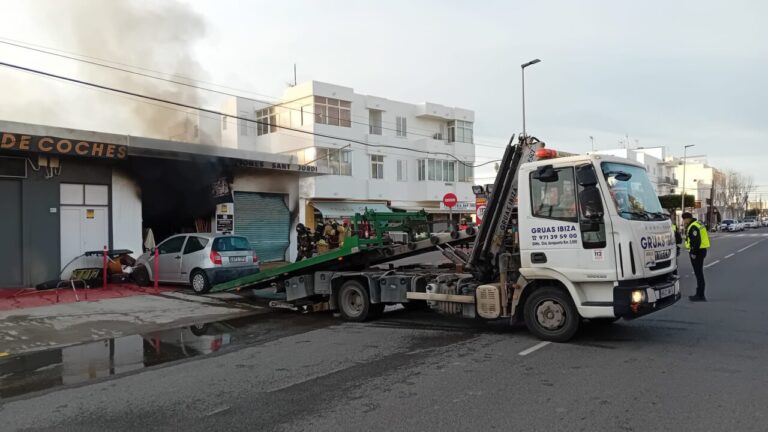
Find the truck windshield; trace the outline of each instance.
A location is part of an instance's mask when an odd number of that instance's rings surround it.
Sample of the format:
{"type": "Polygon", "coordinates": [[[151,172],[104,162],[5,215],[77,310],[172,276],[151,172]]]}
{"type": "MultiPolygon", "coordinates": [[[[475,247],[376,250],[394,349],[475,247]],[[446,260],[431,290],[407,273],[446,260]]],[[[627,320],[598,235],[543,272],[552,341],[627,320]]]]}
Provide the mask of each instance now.
{"type": "Polygon", "coordinates": [[[662,212],[662,208],[653,186],[649,180],[646,172],[643,168],[625,164],[604,162],[601,167],[609,188],[610,195],[618,213],[623,218],[633,220],[665,220],[666,216],[662,212]]]}

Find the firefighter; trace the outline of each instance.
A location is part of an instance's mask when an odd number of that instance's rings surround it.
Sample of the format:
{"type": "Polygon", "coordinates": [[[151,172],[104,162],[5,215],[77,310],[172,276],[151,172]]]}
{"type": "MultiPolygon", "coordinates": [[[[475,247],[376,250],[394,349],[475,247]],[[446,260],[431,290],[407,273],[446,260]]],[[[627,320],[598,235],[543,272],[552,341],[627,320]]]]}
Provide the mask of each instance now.
{"type": "Polygon", "coordinates": [[[682,218],[686,226],[685,233],[685,247],[689,252],[692,265],[697,281],[696,295],[688,297],[692,301],[706,301],[705,292],[704,263],[710,244],[709,237],[706,228],[690,213],[686,212],[682,214],[682,218]]]}

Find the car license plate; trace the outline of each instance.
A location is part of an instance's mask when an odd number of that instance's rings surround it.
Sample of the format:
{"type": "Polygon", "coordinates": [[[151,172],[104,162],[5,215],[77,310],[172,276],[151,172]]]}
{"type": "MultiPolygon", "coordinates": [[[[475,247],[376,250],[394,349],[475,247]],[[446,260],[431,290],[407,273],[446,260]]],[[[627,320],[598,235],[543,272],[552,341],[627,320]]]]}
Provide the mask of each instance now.
{"type": "Polygon", "coordinates": [[[233,256],[229,258],[229,262],[232,263],[245,263],[246,261],[246,257],[244,256],[233,256]]]}
{"type": "Polygon", "coordinates": [[[669,249],[665,249],[667,250],[660,250],[655,252],[655,260],[658,261],[669,259],[671,255],[671,250],[669,249]]]}
{"type": "Polygon", "coordinates": [[[658,291],[659,299],[662,299],[670,296],[674,294],[675,290],[675,286],[669,286],[671,287],[663,288],[658,291]]]}

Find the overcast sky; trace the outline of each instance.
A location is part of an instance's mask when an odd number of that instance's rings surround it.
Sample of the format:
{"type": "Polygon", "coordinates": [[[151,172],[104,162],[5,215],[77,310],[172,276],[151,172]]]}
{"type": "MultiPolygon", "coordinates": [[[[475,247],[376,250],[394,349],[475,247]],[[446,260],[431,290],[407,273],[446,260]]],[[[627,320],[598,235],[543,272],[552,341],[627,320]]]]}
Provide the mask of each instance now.
{"type": "MultiPolygon", "coordinates": [[[[317,80],[353,87],[357,92],[412,102],[427,101],[473,109],[476,114],[475,134],[481,145],[501,145],[521,129],[520,64],[536,57],[543,62],[526,70],[527,124],[529,132],[559,149],[582,152],[590,150],[590,134],[598,149],[615,148],[627,135],[632,146],[666,146],[671,153],[681,154],[683,145],[696,144],[693,154],[706,154],[717,168],[734,168],[753,176],[768,199],[768,25],[768,2],[760,1],[453,1],[285,1],[256,2],[220,0],[185,2],[184,7],[200,16],[183,15],[187,23],[173,43],[190,43],[199,65],[187,74],[266,96],[279,97],[292,76],[293,63],[298,63],[298,81],[317,80]]],[[[167,16],[180,11],[149,1],[131,2],[131,8],[145,12],[158,23],[134,32],[120,20],[121,7],[110,17],[108,2],[81,0],[20,1],[2,0],[0,6],[5,11],[0,36],[73,52],[83,49],[83,39],[70,36],[88,13],[67,16],[66,8],[99,9],[97,28],[110,28],[118,34],[99,56],[164,71],[163,52],[157,53],[155,29],[173,21],[167,16]],[[126,39],[139,40],[136,44],[122,45],[126,39]],[[142,56],[142,51],[154,50],[151,56],[142,56]]],[[[76,73],[83,72],[53,61],[31,56],[11,47],[0,47],[0,58],[76,73]]],[[[0,71],[0,86],[60,89],[62,85],[17,76],[18,72],[0,71]]],[[[478,146],[479,161],[497,157],[500,149],[478,146]]]]}

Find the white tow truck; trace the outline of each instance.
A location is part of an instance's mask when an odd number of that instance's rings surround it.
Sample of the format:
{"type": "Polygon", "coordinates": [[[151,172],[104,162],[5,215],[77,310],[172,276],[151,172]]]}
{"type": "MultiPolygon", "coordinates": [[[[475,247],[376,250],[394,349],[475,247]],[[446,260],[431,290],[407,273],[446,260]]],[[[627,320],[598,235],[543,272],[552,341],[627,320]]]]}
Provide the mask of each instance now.
{"type": "MultiPolygon", "coordinates": [[[[378,269],[362,263],[359,268],[304,270],[283,273],[269,281],[287,297],[274,305],[327,304],[347,321],[362,321],[377,317],[387,304],[402,304],[407,308],[428,307],[442,313],[458,315],[469,319],[523,321],[533,334],[543,340],[562,342],[572,339],[584,320],[609,323],[621,318],[632,319],[668,307],[680,299],[674,236],[670,220],[663,213],[658,198],[643,166],[628,160],[604,155],[559,156],[534,137],[523,137],[507,146],[493,187],[481,192],[489,194],[484,218],[477,232],[451,232],[451,238],[461,240],[474,235],[474,244],[469,255],[438,239],[433,243],[455,264],[452,268],[418,267],[378,269]]],[[[248,288],[242,284],[230,283],[225,287],[248,288]]]]}

